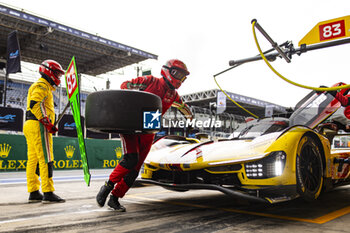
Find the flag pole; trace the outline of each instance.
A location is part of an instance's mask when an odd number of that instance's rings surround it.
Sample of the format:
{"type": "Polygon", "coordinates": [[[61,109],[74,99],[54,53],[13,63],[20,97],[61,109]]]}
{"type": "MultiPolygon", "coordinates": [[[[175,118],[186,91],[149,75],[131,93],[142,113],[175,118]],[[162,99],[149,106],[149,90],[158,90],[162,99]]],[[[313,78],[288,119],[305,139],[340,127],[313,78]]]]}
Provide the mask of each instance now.
{"type": "Polygon", "coordinates": [[[3,94],[3,107],[6,107],[6,100],[7,86],[8,74],[7,71],[5,77],[4,81],[3,94]]]}

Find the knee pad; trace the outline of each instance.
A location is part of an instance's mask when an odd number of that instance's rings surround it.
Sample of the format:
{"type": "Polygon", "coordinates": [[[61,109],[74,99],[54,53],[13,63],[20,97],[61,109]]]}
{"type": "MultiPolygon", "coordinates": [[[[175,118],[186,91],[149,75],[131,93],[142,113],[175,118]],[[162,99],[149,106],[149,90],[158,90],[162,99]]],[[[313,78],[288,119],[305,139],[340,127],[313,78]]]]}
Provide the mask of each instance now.
{"type": "Polygon", "coordinates": [[[138,175],[138,171],[137,171],[134,169],[132,170],[127,174],[126,174],[124,178],[123,178],[125,183],[129,186],[127,187],[131,187],[136,179],[138,175]]]}
{"type": "Polygon", "coordinates": [[[128,154],[124,154],[122,161],[120,163],[121,166],[129,170],[132,170],[137,164],[139,159],[139,155],[136,153],[126,153],[128,154]]]}

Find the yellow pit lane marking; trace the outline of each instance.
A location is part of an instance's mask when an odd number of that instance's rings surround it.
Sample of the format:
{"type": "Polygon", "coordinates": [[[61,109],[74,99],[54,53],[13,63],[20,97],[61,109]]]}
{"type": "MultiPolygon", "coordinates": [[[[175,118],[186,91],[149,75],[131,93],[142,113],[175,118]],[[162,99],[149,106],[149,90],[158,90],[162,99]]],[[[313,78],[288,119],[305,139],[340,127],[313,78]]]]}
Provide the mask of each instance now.
{"type": "Polygon", "coordinates": [[[162,200],[144,197],[136,195],[130,194],[132,195],[128,195],[128,197],[133,198],[150,201],[166,203],[177,205],[193,207],[200,208],[204,208],[218,210],[243,214],[254,215],[258,216],[274,218],[279,219],[296,221],[312,223],[319,224],[323,224],[330,221],[350,213],[350,206],[329,213],[320,217],[313,219],[308,219],[293,217],[277,215],[273,214],[263,213],[256,212],[243,210],[227,208],[218,208],[210,206],[194,204],[187,203],[162,200]]]}
{"type": "Polygon", "coordinates": [[[338,218],[342,216],[350,213],[350,206],[348,206],[339,210],[337,210],[323,216],[313,219],[316,223],[322,224],[334,219],[338,218]]]}

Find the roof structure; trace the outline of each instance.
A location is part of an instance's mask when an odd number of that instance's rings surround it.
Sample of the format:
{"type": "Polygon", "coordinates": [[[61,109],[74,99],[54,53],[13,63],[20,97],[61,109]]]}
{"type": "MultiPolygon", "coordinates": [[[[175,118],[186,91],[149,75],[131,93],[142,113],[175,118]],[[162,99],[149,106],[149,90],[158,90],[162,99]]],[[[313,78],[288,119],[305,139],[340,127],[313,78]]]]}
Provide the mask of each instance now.
{"type": "MultiPolygon", "coordinates": [[[[282,106],[268,102],[245,96],[234,93],[226,92],[231,98],[244,108],[261,118],[265,117],[267,109],[273,110],[273,115],[283,115],[288,113],[288,109],[282,106]]],[[[184,95],[182,95],[182,100],[191,106],[196,106],[204,108],[209,108],[211,102],[217,104],[218,95],[223,96],[223,94],[220,90],[214,89],[211,90],[200,92],[184,95]]],[[[224,96],[224,98],[226,102],[226,108],[224,112],[236,115],[245,116],[247,117],[251,115],[235,104],[231,100],[224,96]]]]}
{"type": "Polygon", "coordinates": [[[149,59],[157,59],[158,56],[126,45],[61,24],[35,15],[0,4],[0,57],[6,60],[7,37],[10,32],[17,30],[21,53],[21,60],[39,65],[43,60],[50,59],[57,60],[65,69],[69,64],[71,58],[75,56],[79,72],[85,74],[94,76],[114,70],[149,59]]]}

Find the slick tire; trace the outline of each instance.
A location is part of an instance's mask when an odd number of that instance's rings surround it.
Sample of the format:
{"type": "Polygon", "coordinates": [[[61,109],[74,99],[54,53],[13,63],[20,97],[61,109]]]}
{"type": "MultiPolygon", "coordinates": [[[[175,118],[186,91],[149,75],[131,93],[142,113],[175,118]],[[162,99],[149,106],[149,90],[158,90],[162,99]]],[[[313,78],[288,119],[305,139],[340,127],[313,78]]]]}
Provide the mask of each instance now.
{"type": "Polygon", "coordinates": [[[146,112],[157,112],[162,113],[162,103],[160,98],[153,94],[145,92],[129,90],[107,90],[103,91],[100,91],[89,94],[86,100],[85,115],[86,128],[95,132],[110,133],[154,133],[160,130],[157,128],[148,127],[144,128],[144,113],[149,114],[146,112]]]}
{"type": "Polygon", "coordinates": [[[321,192],[323,184],[323,164],[320,150],[312,136],[305,134],[301,139],[298,146],[298,150],[296,158],[296,168],[297,190],[298,194],[306,201],[312,201],[317,199],[321,192]]]}

